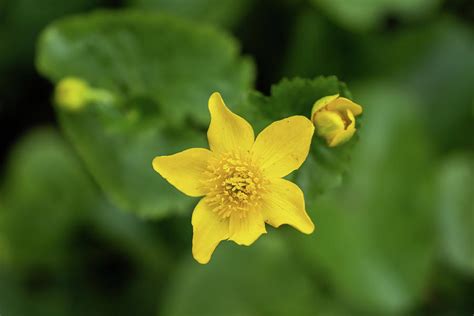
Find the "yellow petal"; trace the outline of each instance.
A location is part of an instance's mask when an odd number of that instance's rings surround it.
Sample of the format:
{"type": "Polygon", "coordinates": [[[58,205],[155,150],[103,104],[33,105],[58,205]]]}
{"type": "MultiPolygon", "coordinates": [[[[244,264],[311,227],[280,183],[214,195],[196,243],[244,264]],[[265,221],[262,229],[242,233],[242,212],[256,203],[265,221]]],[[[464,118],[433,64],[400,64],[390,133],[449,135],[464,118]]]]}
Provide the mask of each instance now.
{"type": "Polygon", "coordinates": [[[314,127],[310,120],[303,116],[293,116],[288,118],[272,123],[261,132],[257,137],[254,145],[252,148],[252,153],[253,157],[268,177],[282,177],[299,168],[306,158],[308,154],[312,138],[314,131],[314,127]]]}
{"type": "Polygon", "coordinates": [[[230,227],[229,225],[230,234],[229,239],[234,241],[240,245],[251,245],[254,241],[258,239],[260,235],[266,233],[265,224],[261,212],[258,210],[249,210],[243,218],[237,211],[233,213],[230,218],[230,227]]]}
{"type": "Polygon", "coordinates": [[[209,206],[205,198],[203,198],[196,206],[192,215],[193,236],[192,247],[192,253],[195,260],[202,264],[208,263],[215,249],[220,242],[220,241],[228,239],[229,235],[229,219],[221,219],[209,206]]]}
{"type": "Polygon", "coordinates": [[[246,120],[230,111],[224,102],[220,94],[216,92],[211,95],[209,102],[209,109],[211,116],[211,120],[207,135],[210,148],[213,152],[224,152],[247,151],[252,147],[254,140],[254,132],[252,127],[246,120]]]}
{"type": "Polygon", "coordinates": [[[326,96],[322,98],[321,98],[315,102],[312,108],[311,116],[312,120],[315,113],[323,108],[331,102],[338,98],[339,96],[339,94],[335,94],[335,95],[326,96]]]}
{"type": "Polygon", "coordinates": [[[351,122],[346,129],[335,135],[328,143],[330,147],[334,147],[350,140],[354,134],[356,130],[355,125],[355,118],[351,111],[346,109],[346,113],[347,117],[351,122]]]}
{"type": "Polygon", "coordinates": [[[288,224],[306,234],[311,234],[314,230],[314,225],[312,221],[306,213],[303,193],[297,185],[284,179],[273,179],[268,185],[268,193],[263,196],[262,214],[263,214],[265,222],[275,227],[278,227],[283,224],[288,224]]]}
{"type": "Polygon", "coordinates": [[[195,197],[206,195],[207,190],[203,184],[203,174],[206,170],[209,159],[213,156],[212,152],[206,149],[200,148],[192,148],[176,154],[168,156],[159,156],[153,159],[153,169],[157,172],[171,184],[179,190],[187,195],[195,197]]]}
{"type": "Polygon", "coordinates": [[[346,111],[347,110],[349,110],[356,116],[361,114],[363,110],[361,106],[358,104],[346,98],[341,97],[336,99],[328,104],[327,109],[331,111],[338,111],[342,113],[346,111]]]}
{"type": "Polygon", "coordinates": [[[345,126],[342,116],[337,112],[332,112],[326,110],[316,113],[314,118],[314,122],[316,126],[316,130],[318,135],[323,137],[330,143],[334,137],[344,131],[345,126]]]}

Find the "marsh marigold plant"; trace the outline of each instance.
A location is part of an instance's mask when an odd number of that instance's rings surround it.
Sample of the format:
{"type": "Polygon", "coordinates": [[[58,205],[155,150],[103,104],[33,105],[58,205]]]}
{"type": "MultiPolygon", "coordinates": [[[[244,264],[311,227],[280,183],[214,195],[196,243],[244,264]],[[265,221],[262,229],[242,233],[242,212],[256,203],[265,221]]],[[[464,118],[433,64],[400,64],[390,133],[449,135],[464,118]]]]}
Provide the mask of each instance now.
{"type": "Polygon", "coordinates": [[[314,225],[306,212],[303,193],[297,185],[282,178],[301,166],[308,154],[314,130],[312,122],[304,116],[293,116],[270,124],[255,138],[252,126],[244,119],[228,109],[219,93],[213,93],[208,102],[211,120],[207,135],[210,149],[194,148],[169,156],[158,156],[153,161],[153,168],[171,184],[184,193],[193,197],[203,197],[198,203],[192,215],[193,235],[192,253],[195,259],[202,264],[208,263],[214,250],[222,240],[231,240],[240,245],[250,245],[262,234],[266,233],[265,222],[277,228],[283,224],[288,224],[308,235],[314,231],[314,225]]]}

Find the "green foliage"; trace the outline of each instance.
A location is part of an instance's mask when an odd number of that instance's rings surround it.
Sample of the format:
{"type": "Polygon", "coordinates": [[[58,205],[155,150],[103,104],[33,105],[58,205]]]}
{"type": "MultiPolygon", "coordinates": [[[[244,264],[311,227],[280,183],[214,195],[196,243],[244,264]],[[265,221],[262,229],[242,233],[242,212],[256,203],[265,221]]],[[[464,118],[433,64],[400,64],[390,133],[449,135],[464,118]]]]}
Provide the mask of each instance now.
{"type": "Polygon", "coordinates": [[[2,213],[1,231],[4,236],[6,245],[15,245],[8,248],[8,256],[18,268],[33,262],[40,264],[52,264],[58,267],[64,260],[64,236],[75,227],[77,223],[89,215],[88,210],[95,207],[97,202],[97,197],[90,180],[83,172],[77,159],[61,138],[50,129],[41,130],[27,138],[11,153],[6,176],[1,188],[2,204],[2,213]],[[31,220],[33,210],[42,216],[31,220]]]}
{"type": "Polygon", "coordinates": [[[471,134],[463,132],[471,126],[471,114],[472,94],[469,87],[474,80],[474,61],[471,57],[472,53],[473,33],[468,26],[448,16],[443,16],[428,24],[422,24],[411,27],[398,28],[391,32],[371,34],[356,34],[344,31],[329,22],[315,10],[309,10],[300,15],[292,31],[286,61],[281,75],[290,76],[313,76],[317,74],[337,74],[351,83],[375,80],[391,81],[392,85],[408,91],[420,99],[420,105],[426,111],[430,111],[430,119],[423,122],[429,129],[440,151],[446,151],[472,143],[471,134]],[[452,104],[456,104],[456,110],[452,111],[452,104]]]}
{"type": "Polygon", "coordinates": [[[318,266],[324,271],[334,291],[344,297],[349,304],[365,313],[402,312],[409,309],[422,299],[434,258],[434,248],[433,223],[431,215],[432,204],[427,183],[430,173],[429,163],[430,158],[425,136],[420,127],[420,118],[414,109],[417,101],[404,93],[382,85],[371,85],[356,91],[366,108],[366,124],[360,134],[360,141],[354,150],[354,159],[350,166],[350,179],[342,188],[323,197],[307,196],[309,211],[319,228],[310,238],[300,239],[301,256],[306,256],[310,266],[318,266]],[[418,195],[411,195],[415,189],[418,195]]]}
{"type": "Polygon", "coordinates": [[[161,310],[163,316],[192,316],[205,315],[210,316],[227,315],[231,316],[244,315],[273,315],[277,316],[294,315],[308,316],[313,315],[318,306],[317,294],[310,281],[308,274],[301,270],[295,261],[287,257],[288,251],[283,242],[270,234],[248,249],[238,248],[235,244],[225,243],[217,250],[211,263],[206,266],[201,266],[189,260],[183,261],[173,276],[174,281],[168,291],[166,303],[161,310]]]}
{"type": "Polygon", "coordinates": [[[100,11],[91,14],[69,18],[55,23],[44,31],[40,40],[37,61],[37,66],[40,72],[55,82],[66,76],[74,76],[84,79],[94,86],[109,90],[127,99],[146,97],[153,100],[156,114],[160,110],[167,119],[179,124],[190,117],[202,124],[208,123],[207,100],[212,92],[219,91],[230,101],[237,101],[253,83],[253,68],[249,60],[238,57],[238,46],[233,38],[211,27],[203,26],[170,16],[136,11],[100,11]]]}
{"type": "Polygon", "coordinates": [[[438,229],[440,233],[439,240],[441,244],[441,249],[445,260],[460,270],[472,275],[474,274],[474,249],[473,245],[474,235],[473,227],[474,219],[474,212],[473,159],[472,155],[464,155],[454,156],[445,160],[439,168],[437,201],[438,221],[438,229]]]}
{"type": "Polygon", "coordinates": [[[74,152],[53,129],[37,129],[23,138],[13,150],[9,158],[6,177],[1,187],[0,232],[0,300],[1,312],[10,315],[33,315],[44,316],[83,315],[100,316],[121,313],[151,315],[155,310],[155,286],[161,282],[169,267],[169,257],[160,240],[153,237],[149,228],[134,217],[113,208],[106,202],[82,167],[74,152]],[[109,270],[128,278],[121,282],[102,274],[109,270]],[[114,304],[103,304],[110,301],[114,304]]]}
{"type": "Polygon", "coordinates": [[[396,17],[401,17],[407,20],[413,20],[421,17],[425,17],[435,11],[439,5],[440,0],[354,0],[350,1],[338,0],[311,0],[314,4],[324,10],[330,17],[334,18],[337,22],[351,30],[365,31],[374,28],[379,27],[386,17],[391,14],[396,17]]]}
{"type": "MultiPolygon", "coordinates": [[[[8,248],[4,233],[0,233],[0,267],[6,262],[7,262],[10,255],[9,252],[10,252],[8,248]]],[[[3,228],[5,224],[4,219],[5,215],[5,211],[3,208],[2,204],[0,204],[0,228],[3,228]]]]}
{"type": "Polygon", "coordinates": [[[234,27],[236,24],[248,10],[253,0],[241,0],[237,1],[231,0],[127,0],[131,7],[143,9],[150,9],[185,17],[200,22],[205,22],[220,25],[224,27],[234,27]]]}
{"type": "Polygon", "coordinates": [[[0,72],[4,68],[11,67],[15,65],[31,64],[33,59],[35,41],[36,37],[43,27],[50,21],[61,16],[94,7],[99,3],[99,0],[78,0],[74,1],[52,0],[45,0],[40,2],[33,0],[16,0],[14,1],[1,1],[0,6],[1,21],[0,30],[0,72]],[[31,9],[34,7],[35,9],[34,14],[31,9]]]}
{"type": "Polygon", "coordinates": [[[474,40],[474,33],[469,26],[448,17],[441,19],[432,25],[419,28],[415,34],[405,34],[404,40],[399,42],[394,51],[406,50],[405,54],[412,57],[409,61],[409,67],[400,67],[396,78],[402,88],[407,90],[416,95],[423,103],[423,109],[431,113],[430,118],[424,122],[427,126],[433,139],[437,139],[436,145],[440,152],[454,151],[458,148],[473,146],[473,138],[470,132],[472,128],[472,113],[473,95],[471,88],[474,81],[474,59],[471,58],[474,40]],[[456,110],[452,110],[455,103],[456,110]],[[410,46],[410,50],[405,49],[410,46]]]}
{"type": "Polygon", "coordinates": [[[294,115],[302,115],[308,117],[310,116],[312,107],[315,101],[325,96],[332,95],[339,93],[343,96],[350,97],[350,94],[345,84],[339,81],[333,76],[329,77],[319,77],[311,80],[299,78],[289,79],[284,79],[271,87],[271,96],[266,96],[258,92],[250,93],[246,101],[241,107],[243,114],[259,132],[264,127],[273,121],[294,115]]]}
{"type": "MultiPolygon", "coordinates": [[[[258,131],[262,129],[273,121],[294,115],[310,116],[313,104],[322,97],[339,93],[342,96],[352,98],[344,82],[339,82],[335,76],[329,77],[319,77],[311,80],[298,78],[292,79],[284,79],[272,87],[270,97],[257,92],[250,93],[247,99],[239,109],[258,131]]],[[[358,137],[357,133],[350,142],[330,149],[322,138],[314,136],[309,157],[300,170],[296,174],[297,181],[302,185],[307,195],[318,194],[335,187],[341,183],[343,174],[347,170],[352,148],[358,137]]],[[[357,126],[360,126],[360,117],[357,117],[357,126]]]]}
{"type": "Polygon", "coordinates": [[[91,104],[88,110],[78,113],[71,113],[58,109],[61,125],[96,179],[113,201],[123,208],[147,217],[161,217],[170,212],[188,211],[193,202],[173,188],[151,169],[151,162],[154,156],[173,153],[190,147],[203,146],[203,127],[209,123],[207,100],[212,92],[220,91],[229,102],[236,102],[251,85],[253,80],[253,70],[250,61],[239,57],[236,42],[227,35],[209,27],[197,25],[171,16],[133,12],[99,12],[89,15],[66,19],[50,26],[42,35],[37,62],[39,70],[54,82],[66,76],[76,76],[86,80],[96,87],[106,89],[115,94],[122,104],[107,105],[91,104]]]}

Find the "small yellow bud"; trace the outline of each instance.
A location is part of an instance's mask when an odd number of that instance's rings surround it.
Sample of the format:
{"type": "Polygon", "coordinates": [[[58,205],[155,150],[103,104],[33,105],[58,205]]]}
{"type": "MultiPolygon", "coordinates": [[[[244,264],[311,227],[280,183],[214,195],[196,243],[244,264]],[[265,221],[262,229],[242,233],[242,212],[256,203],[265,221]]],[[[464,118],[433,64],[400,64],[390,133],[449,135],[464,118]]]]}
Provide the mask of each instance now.
{"type": "Polygon", "coordinates": [[[87,82],[83,80],[76,78],[72,77],[68,77],[61,80],[57,85],[55,91],[54,99],[56,104],[70,110],[76,111],[84,107],[88,101],[88,95],[90,88],[87,82]]]}
{"type": "Polygon", "coordinates": [[[311,119],[316,128],[317,134],[325,139],[330,147],[334,147],[347,141],[353,136],[356,130],[355,125],[356,122],[355,117],[362,113],[362,107],[359,105],[346,98],[341,97],[338,94],[324,97],[315,102],[312,109],[311,119]]]}

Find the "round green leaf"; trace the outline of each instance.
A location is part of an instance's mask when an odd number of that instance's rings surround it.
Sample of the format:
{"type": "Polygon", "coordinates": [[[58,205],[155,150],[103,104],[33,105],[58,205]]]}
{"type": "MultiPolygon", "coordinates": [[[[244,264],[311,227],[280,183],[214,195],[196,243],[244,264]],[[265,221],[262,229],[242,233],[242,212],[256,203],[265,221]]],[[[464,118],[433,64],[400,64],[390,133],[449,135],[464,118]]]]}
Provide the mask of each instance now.
{"type": "Polygon", "coordinates": [[[151,169],[151,162],[154,156],[174,153],[191,147],[204,146],[205,127],[209,120],[207,101],[212,92],[219,91],[229,103],[235,102],[250,88],[253,81],[253,68],[249,60],[238,57],[238,46],[231,37],[210,27],[204,26],[166,15],[131,11],[114,12],[103,11],[92,14],[70,18],[55,23],[45,30],[40,41],[37,62],[39,71],[55,82],[66,76],[75,76],[88,81],[93,87],[107,90],[116,96],[117,104],[91,104],[82,112],[68,112],[58,108],[60,123],[95,178],[111,199],[122,208],[147,217],[160,217],[172,212],[189,210],[193,202],[176,190],[151,169]]]}
{"type": "Polygon", "coordinates": [[[253,84],[253,67],[249,60],[238,57],[238,45],[233,38],[213,28],[162,14],[158,14],[133,11],[99,11],[91,14],[68,18],[53,23],[42,33],[39,43],[37,58],[37,66],[40,72],[54,82],[66,76],[74,76],[84,79],[93,85],[127,97],[150,97],[162,111],[168,120],[183,122],[188,116],[205,125],[208,121],[206,102],[213,91],[220,91],[229,103],[236,102],[253,84]]]}

